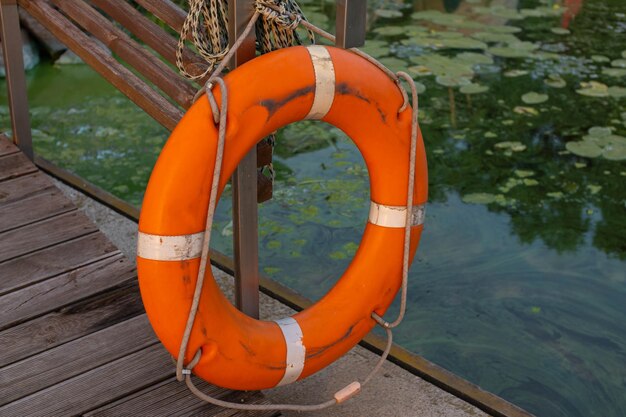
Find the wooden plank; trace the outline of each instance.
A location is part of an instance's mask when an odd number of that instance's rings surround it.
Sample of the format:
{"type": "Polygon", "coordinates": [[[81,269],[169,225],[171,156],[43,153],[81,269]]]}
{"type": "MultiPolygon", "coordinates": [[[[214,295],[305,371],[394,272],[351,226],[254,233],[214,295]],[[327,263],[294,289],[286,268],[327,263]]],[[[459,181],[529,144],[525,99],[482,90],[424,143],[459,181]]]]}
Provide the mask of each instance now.
{"type": "Polygon", "coordinates": [[[172,376],[173,368],[171,358],[167,352],[161,345],[157,344],[77,376],[4,406],[0,407],[0,415],[7,416],[27,416],[31,417],[46,416],[64,416],[81,414],[118,399],[130,393],[144,388],[159,382],[172,376]]]}
{"type": "Polygon", "coordinates": [[[119,284],[136,277],[134,266],[125,257],[118,255],[103,260],[27,287],[0,297],[0,303],[3,307],[3,313],[0,317],[0,330],[54,310],[77,300],[91,296],[119,284]]]}
{"type": "Polygon", "coordinates": [[[14,178],[31,173],[35,172],[36,168],[28,158],[23,153],[19,152],[3,156],[0,156],[0,181],[2,181],[14,178]]]}
{"type": "Polygon", "coordinates": [[[10,154],[19,152],[19,148],[13,144],[11,140],[9,138],[4,135],[0,134],[0,156],[2,156],[10,154]]]}
{"type": "MultiPolygon", "coordinates": [[[[97,417],[136,416],[140,415],[149,416],[159,415],[180,417],[185,416],[230,416],[239,415],[248,417],[269,417],[277,414],[272,411],[262,411],[242,413],[231,409],[224,409],[204,402],[190,393],[185,384],[172,378],[164,382],[153,386],[86,414],[85,417],[97,417]]],[[[198,379],[194,382],[201,391],[215,398],[241,403],[258,404],[266,404],[270,403],[258,392],[237,392],[218,387],[198,379]]]]}
{"type": "Polygon", "coordinates": [[[151,116],[169,130],[173,129],[182,116],[182,111],[152,89],[146,83],[117,61],[98,43],[85,34],[66,18],[43,0],[19,0],[19,5],[26,10],[89,65],[151,116]]]}
{"type": "Polygon", "coordinates": [[[10,292],[86,265],[118,254],[119,250],[101,233],[93,233],[88,235],[59,244],[46,249],[34,252],[22,257],[15,258],[9,261],[0,263],[0,296],[10,292]]]}
{"type": "Polygon", "coordinates": [[[85,1],[76,1],[72,2],[57,0],[52,0],[54,4],[68,16],[107,46],[114,53],[133,67],[180,105],[187,108],[192,104],[196,89],[183,79],[167,65],[158,58],[140,46],[121,30],[116,27],[107,19],[90,6],[85,1]]]}
{"type": "Polygon", "coordinates": [[[0,233],[17,228],[39,221],[53,217],[76,209],[73,203],[62,194],[60,190],[53,188],[37,195],[33,196],[8,204],[0,205],[0,233]]]}
{"type": "Polygon", "coordinates": [[[81,212],[74,211],[56,217],[2,233],[0,233],[0,263],[18,256],[22,256],[41,249],[82,236],[92,233],[98,230],[96,226],[81,212]]]}
{"type": "Polygon", "coordinates": [[[159,343],[151,329],[146,315],[141,315],[44,352],[0,369],[0,406],[9,403],[70,378],[157,343],[159,343]]]}
{"type": "Polygon", "coordinates": [[[45,175],[40,172],[34,172],[36,173],[26,175],[10,180],[0,182],[0,208],[4,205],[9,204],[22,199],[28,198],[41,193],[46,192],[55,188],[51,181],[45,175]]]}
{"type": "Polygon", "coordinates": [[[96,295],[72,304],[66,307],[60,307],[48,314],[13,327],[0,332],[0,367],[28,357],[71,341],[90,333],[94,332],[128,319],[144,312],[139,293],[137,282],[133,281],[122,284],[103,294],[96,295]]]}
{"type": "Polygon", "coordinates": [[[176,4],[169,0],[134,0],[141,6],[179,33],[181,32],[187,13],[178,7],[176,4]]]}
{"type": "Polygon", "coordinates": [[[66,46],[60,42],[57,38],[38,22],[22,9],[20,9],[19,14],[20,20],[24,26],[24,27],[28,29],[29,33],[35,36],[39,42],[44,48],[50,57],[55,60],[64,52],[68,49],[66,46]]]}
{"type": "MultiPolygon", "coordinates": [[[[176,65],[176,60],[177,40],[155,23],[148,19],[140,12],[129,4],[126,0],[93,0],[90,2],[102,10],[113,19],[118,22],[139,39],[162,56],[173,65],[176,65]]],[[[190,50],[188,47],[184,47],[182,51],[184,61],[193,73],[203,71],[207,67],[207,63],[198,55],[190,50]]]]}

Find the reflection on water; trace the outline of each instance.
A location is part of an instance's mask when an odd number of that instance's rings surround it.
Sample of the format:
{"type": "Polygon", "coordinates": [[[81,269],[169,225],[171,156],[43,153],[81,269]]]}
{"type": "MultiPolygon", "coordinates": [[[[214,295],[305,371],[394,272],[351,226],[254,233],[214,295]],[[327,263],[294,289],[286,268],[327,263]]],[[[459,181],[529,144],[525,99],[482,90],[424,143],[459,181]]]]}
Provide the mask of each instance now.
{"type": "MultiPolygon", "coordinates": [[[[623,0],[501,1],[418,0],[409,2],[387,0],[370,5],[368,51],[393,69],[408,69],[422,86],[420,121],[427,143],[431,189],[425,233],[411,273],[410,303],[407,318],[398,331],[398,343],[540,416],[626,416],[626,244],[625,167],[626,135],[626,5],[623,0]]],[[[264,272],[313,299],[323,295],[347,266],[357,248],[369,206],[368,176],[356,148],[339,132],[321,123],[303,122],[280,131],[276,153],[277,183],[273,200],[260,208],[261,259],[264,272]]],[[[37,151],[137,204],[166,132],[82,67],[41,67],[29,76],[37,151]]],[[[231,253],[232,228],[229,199],[221,201],[212,241],[222,250],[231,253]]],[[[331,25],[334,1],[304,0],[306,14],[316,24],[331,25]]],[[[3,107],[2,125],[9,123],[3,107]]]]}

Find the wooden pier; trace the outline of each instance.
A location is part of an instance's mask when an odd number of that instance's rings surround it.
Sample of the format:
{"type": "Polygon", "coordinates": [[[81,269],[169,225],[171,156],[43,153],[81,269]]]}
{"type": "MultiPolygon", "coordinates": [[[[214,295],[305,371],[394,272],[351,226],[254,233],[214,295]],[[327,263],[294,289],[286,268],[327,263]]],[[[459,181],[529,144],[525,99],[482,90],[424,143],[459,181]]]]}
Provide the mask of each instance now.
{"type": "MultiPolygon", "coordinates": [[[[185,385],[175,380],[172,359],[156,338],[145,315],[138,290],[135,268],[89,219],[76,208],[33,163],[8,140],[0,137],[0,416],[57,416],[78,415],[101,416],[275,416],[274,412],[243,413],[216,407],[201,401],[188,392],[185,385]]],[[[216,397],[237,402],[268,403],[259,392],[236,392],[200,383],[203,390],[216,397]]]]}

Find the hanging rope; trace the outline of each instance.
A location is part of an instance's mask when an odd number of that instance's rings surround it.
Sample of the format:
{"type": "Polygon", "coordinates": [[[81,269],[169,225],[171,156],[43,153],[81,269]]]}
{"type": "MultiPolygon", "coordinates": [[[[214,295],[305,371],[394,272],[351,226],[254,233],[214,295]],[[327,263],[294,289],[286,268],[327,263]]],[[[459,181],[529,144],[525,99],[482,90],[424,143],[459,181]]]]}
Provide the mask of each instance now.
{"type": "MultiPolygon", "coordinates": [[[[228,40],[228,19],[227,0],[189,0],[189,11],[182,28],[178,42],[176,53],[176,64],[181,74],[192,81],[204,78],[223,60],[230,50],[228,40]],[[206,61],[207,66],[203,71],[194,73],[187,70],[182,53],[185,46],[185,41],[190,37],[199,55],[206,61]]],[[[256,37],[259,50],[264,53],[278,49],[301,44],[302,40],[296,31],[301,21],[306,21],[304,14],[295,0],[255,0],[255,10],[261,16],[256,23],[256,37]]],[[[309,41],[314,44],[314,36],[312,31],[307,29],[309,41]]]]}

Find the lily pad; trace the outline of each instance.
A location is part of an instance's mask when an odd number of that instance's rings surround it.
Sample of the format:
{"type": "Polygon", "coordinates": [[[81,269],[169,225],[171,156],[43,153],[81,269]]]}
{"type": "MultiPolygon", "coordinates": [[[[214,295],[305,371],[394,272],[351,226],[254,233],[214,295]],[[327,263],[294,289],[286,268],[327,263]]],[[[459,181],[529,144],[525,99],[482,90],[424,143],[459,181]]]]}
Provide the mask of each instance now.
{"type": "Polygon", "coordinates": [[[595,158],[599,157],[602,153],[602,149],[594,143],[590,141],[571,141],[566,144],[566,149],[574,154],[582,157],[595,158]]]}
{"type": "Polygon", "coordinates": [[[494,147],[498,149],[509,149],[514,152],[519,152],[523,151],[527,148],[526,145],[525,145],[518,141],[504,141],[495,144],[494,147]]]}
{"type": "Polygon", "coordinates": [[[542,94],[534,92],[530,92],[523,95],[522,95],[521,99],[524,103],[529,104],[537,104],[542,103],[548,100],[549,96],[546,94],[542,94]]]}
{"type": "Polygon", "coordinates": [[[582,95],[594,97],[605,97],[609,96],[608,87],[604,84],[599,82],[593,81],[583,82],[580,84],[582,88],[576,90],[577,93],[582,95]]]}
{"type": "Polygon", "coordinates": [[[476,32],[472,34],[471,33],[471,37],[480,40],[484,42],[495,43],[515,43],[521,41],[517,37],[510,33],[505,33],[483,32],[476,32]]]}
{"type": "Polygon", "coordinates": [[[412,66],[408,68],[408,71],[411,75],[416,76],[426,76],[431,75],[433,74],[430,69],[423,65],[415,65],[417,66],[412,66]]]}
{"type": "Polygon", "coordinates": [[[414,57],[410,60],[422,67],[412,69],[413,72],[422,71],[426,68],[436,75],[440,76],[463,77],[472,77],[474,73],[471,66],[466,63],[458,61],[454,59],[439,55],[431,54],[427,54],[414,57]]]}
{"type": "Polygon", "coordinates": [[[494,194],[486,193],[471,193],[463,196],[462,201],[469,204],[490,204],[496,201],[496,197],[494,194]]]}
{"type": "Polygon", "coordinates": [[[443,76],[436,76],[436,82],[441,85],[448,87],[465,86],[471,84],[471,80],[465,77],[443,76]]]}
{"type": "Polygon", "coordinates": [[[385,41],[381,40],[368,40],[363,47],[359,48],[364,52],[374,57],[379,58],[384,56],[389,55],[390,52],[389,43],[385,41]]]}
{"type": "Polygon", "coordinates": [[[402,70],[403,69],[407,67],[407,63],[403,60],[397,58],[391,57],[380,58],[380,63],[381,63],[388,68],[394,71],[402,70]]]}
{"type": "Polygon", "coordinates": [[[489,87],[475,83],[471,83],[466,85],[461,86],[460,91],[461,93],[470,95],[474,94],[478,94],[486,92],[489,90],[489,87]]]}
{"type": "Polygon", "coordinates": [[[626,76],[626,68],[603,68],[602,70],[602,74],[605,75],[615,77],[617,78],[626,76]]]}
{"type": "Polygon", "coordinates": [[[525,75],[527,75],[529,72],[525,70],[513,69],[511,70],[509,70],[503,73],[504,76],[507,77],[513,78],[525,75]]]}
{"type": "Polygon", "coordinates": [[[588,130],[588,134],[593,137],[603,137],[610,136],[612,133],[612,129],[609,127],[594,126],[589,129],[588,130]]]}
{"type": "Polygon", "coordinates": [[[415,82],[415,86],[416,88],[417,94],[421,94],[425,92],[426,91],[426,87],[423,83],[417,82],[415,82]]]}
{"type": "Polygon", "coordinates": [[[623,52],[622,50],[621,56],[626,59],[626,50],[624,50],[623,52]]]}
{"type": "Polygon", "coordinates": [[[608,62],[612,61],[611,60],[610,58],[603,55],[592,55],[591,57],[592,61],[599,63],[608,62]]]}
{"type": "Polygon", "coordinates": [[[489,56],[480,53],[470,52],[464,52],[457,55],[455,58],[461,61],[473,65],[490,65],[494,63],[493,58],[489,56]]]}
{"type": "Polygon", "coordinates": [[[611,63],[612,66],[618,68],[626,68],[626,59],[615,59],[617,60],[613,60],[611,63]]]}
{"type": "Polygon", "coordinates": [[[564,88],[567,84],[566,82],[560,75],[556,74],[550,74],[545,80],[544,78],[544,83],[549,86],[555,88],[564,88]]]}
{"type": "Polygon", "coordinates": [[[570,30],[564,28],[556,27],[550,29],[552,33],[559,35],[567,35],[571,33],[570,30]]]}
{"type": "Polygon", "coordinates": [[[521,178],[523,178],[530,177],[535,175],[535,172],[530,170],[515,170],[514,173],[517,176],[521,178]]]}
{"type": "Polygon", "coordinates": [[[515,48],[517,47],[505,46],[500,46],[498,47],[492,47],[487,50],[491,54],[499,57],[510,58],[523,58],[528,57],[532,54],[530,50],[515,48]]]}
{"type": "Polygon", "coordinates": [[[611,97],[618,98],[626,97],[626,87],[612,86],[608,88],[608,93],[611,97]]]}
{"type": "Polygon", "coordinates": [[[405,35],[405,31],[403,27],[395,26],[383,26],[377,28],[373,30],[373,32],[382,36],[396,36],[405,35]]]}
{"type": "Polygon", "coordinates": [[[523,180],[523,184],[527,186],[536,186],[540,183],[537,180],[529,178],[524,178],[523,180]]]}
{"type": "Polygon", "coordinates": [[[520,114],[531,116],[536,116],[540,113],[535,108],[523,106],[516,106],[513,110],[515,113],[520,114]]]}
{"type": "Polygon", "coordinates": [[[603,149],[602,156],[606,159],[616,161],[626,160],[626,146],[622,145],[615,144],[607,146],[603,149]]]}
{"type": "Polygon", "coordinates": [[[400,11],[396,10],[379,9],[374,12],[377,16],[384,18],[397,18],[402,17],[402,13],[400,11]]]}

